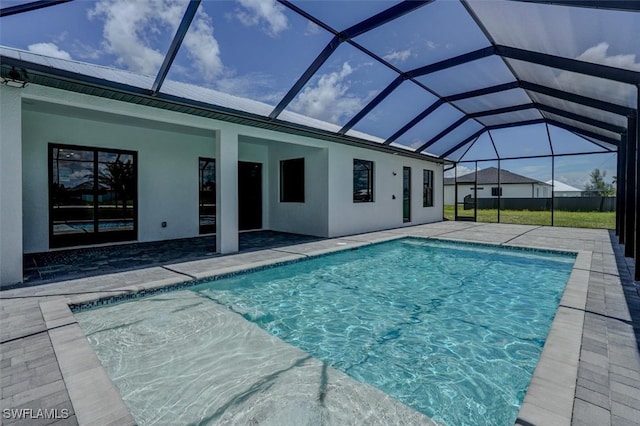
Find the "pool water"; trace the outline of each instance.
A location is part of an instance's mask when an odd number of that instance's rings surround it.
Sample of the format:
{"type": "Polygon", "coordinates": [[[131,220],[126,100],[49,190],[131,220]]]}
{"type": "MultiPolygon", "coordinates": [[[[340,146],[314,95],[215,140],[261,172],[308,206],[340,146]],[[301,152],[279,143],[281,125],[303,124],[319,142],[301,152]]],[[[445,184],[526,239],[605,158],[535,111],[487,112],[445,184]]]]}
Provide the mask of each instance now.
{"type": "MultiPolygon", "coordinates": [[[[148,372],[140,379],[141,353],[167,352],[166,359],[154,361],[161,363],[195,364],[207,346],[206,303],[218,303],[227,306],[274,335],[320,359],[357,380],[371,385],[439,422],[450,425],[509,425],[514,423],[575,260],[572,255],[409,238],[370,246],[205,283],[187,289],[188,297],[160,297],[152,310],[142,308],[141,301],[150,306],[154,297],[76,314],[79,322],[136,419],[143,425],[148,415],[166,409],[179,411],[179,400],[168,403],[155,395],[140,395],[147,382],[163,380],[148,372]],[[180,336],[180,356],[167,348],[172,336],[180,336]],[[137,414],[129,399],[142,410],[137,414]]],[[[180,387],[175,381],[186,375],[184,371],[176,374],[165,386],[180,387]]],[[[190,397],[186,405],[196,404],[190,397]]]]}

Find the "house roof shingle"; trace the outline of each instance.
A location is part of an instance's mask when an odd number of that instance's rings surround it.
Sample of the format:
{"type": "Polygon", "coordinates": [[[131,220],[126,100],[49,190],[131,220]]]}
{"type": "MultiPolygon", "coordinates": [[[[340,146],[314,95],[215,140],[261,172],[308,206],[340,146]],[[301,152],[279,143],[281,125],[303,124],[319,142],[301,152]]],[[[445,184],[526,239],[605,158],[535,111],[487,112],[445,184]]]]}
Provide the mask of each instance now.
{"type": "MultiPolygon", "coordinates": [[[[477,170],[477,175],[473,172],[457,177],[457,183],[497,184],[500,182],[500,184],[521,184],[534,183],[543,185],[547,185],[547,184],[538,180],[517,174],[501,168],[498,181],[498,168],[494,167],[490,167],[488,168],[477,170]]],[[[456,182],[455,178],[444,178],[444,185],[452,185],[456,182]]]]}

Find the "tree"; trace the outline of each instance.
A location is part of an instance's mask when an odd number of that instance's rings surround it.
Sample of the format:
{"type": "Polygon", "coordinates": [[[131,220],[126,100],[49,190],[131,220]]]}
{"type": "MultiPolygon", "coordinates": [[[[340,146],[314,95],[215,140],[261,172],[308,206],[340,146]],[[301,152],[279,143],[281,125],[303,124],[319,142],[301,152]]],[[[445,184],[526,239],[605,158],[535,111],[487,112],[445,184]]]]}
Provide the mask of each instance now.
{"type": "Polygon", "coordinates": [[[590,182],[585,185],[585,190],[595,192],[600,196],[611,196],[615,195],[616,191],[614,185],[609,183],[606,183],[604,179],[606,176],[606,171],[601,171],[597,168],[590,172],[590,182]]]}

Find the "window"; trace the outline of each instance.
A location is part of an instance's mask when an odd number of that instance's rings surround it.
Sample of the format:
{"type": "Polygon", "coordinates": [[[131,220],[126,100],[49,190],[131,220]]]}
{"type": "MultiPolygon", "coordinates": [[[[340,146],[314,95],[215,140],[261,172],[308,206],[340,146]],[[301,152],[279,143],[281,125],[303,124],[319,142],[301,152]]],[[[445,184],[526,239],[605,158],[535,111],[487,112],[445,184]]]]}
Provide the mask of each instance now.
{"type": "Polygon", "coordinates": [[[50,248],[120,241],[128,241],[137,239],[137,156],[136,152],[86,147],[49,144],[49,208],[50,248]]]}
{"type": "Polygon", "coordinates": [[[215,159],[205,158],[199,158],[199,234],[216,233],[216,200],[215,159]]]}
{"type": "Polygon", "coordinates": [[[297,202],[304,203],[305,199],[305,165],[304,158],[298,158],[280,161],[280,202],[297,202]]]}
{"type": "Polygon", "coordinates": [[[433,207],[433,196],[434,176],[432,170],[423,170],[423,207],[433,207]]]}
{"type": "Polygon", "coordinates": [[[353,202],[373,202],[373,162],[365,160],[353,159],[353,202]]]}
{"type": "Polygon", "coordinates": [[[496,196],[502,196],[502,187],[492,187],[491,190],[491,195],[495,197],[496,196]]]}

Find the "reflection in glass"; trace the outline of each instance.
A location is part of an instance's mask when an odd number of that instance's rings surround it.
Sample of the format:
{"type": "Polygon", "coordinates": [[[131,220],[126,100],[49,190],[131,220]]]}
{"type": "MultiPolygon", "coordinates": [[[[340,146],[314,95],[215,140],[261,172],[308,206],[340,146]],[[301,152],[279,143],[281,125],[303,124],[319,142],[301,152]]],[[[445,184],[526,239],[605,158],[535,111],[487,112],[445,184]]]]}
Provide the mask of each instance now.
{"type": "Polygon", "coordinates": [[[94,202],[93,197],[94,189],[93,172],[94,152],[62,148],[53,148],[53,171],[51,191],[52,208],[51,213],[53,225],[53,235],[81,234],[88,232],[94,232],[94,202]]]}
{"type": "Polygon", "coordinates": [[[133,230],[134,214],[133,208],[135,191],[135,180],[133,156],[129,154],[98,152],[98,186],[97,190],[98,206],[98,232],[109,232],[127,230],[133,230]]]}
{"type": "Polygon", "coordinates": [[[432,170],[423,170],[423,207],[433,207],[433,193],[434,179],[432,170]]]}
{"type": "Polygon", "coordinates": [[[199,230],[200,234],[212,233],[216,233],[216,194],[215,171],[215,159],[205,158],[199,158],[199,230]]]}
{"type": "Polygon", "coordinates": [[[353,159],[353,202],[373,202],[373,162],[365,160],[353,159]]]}

